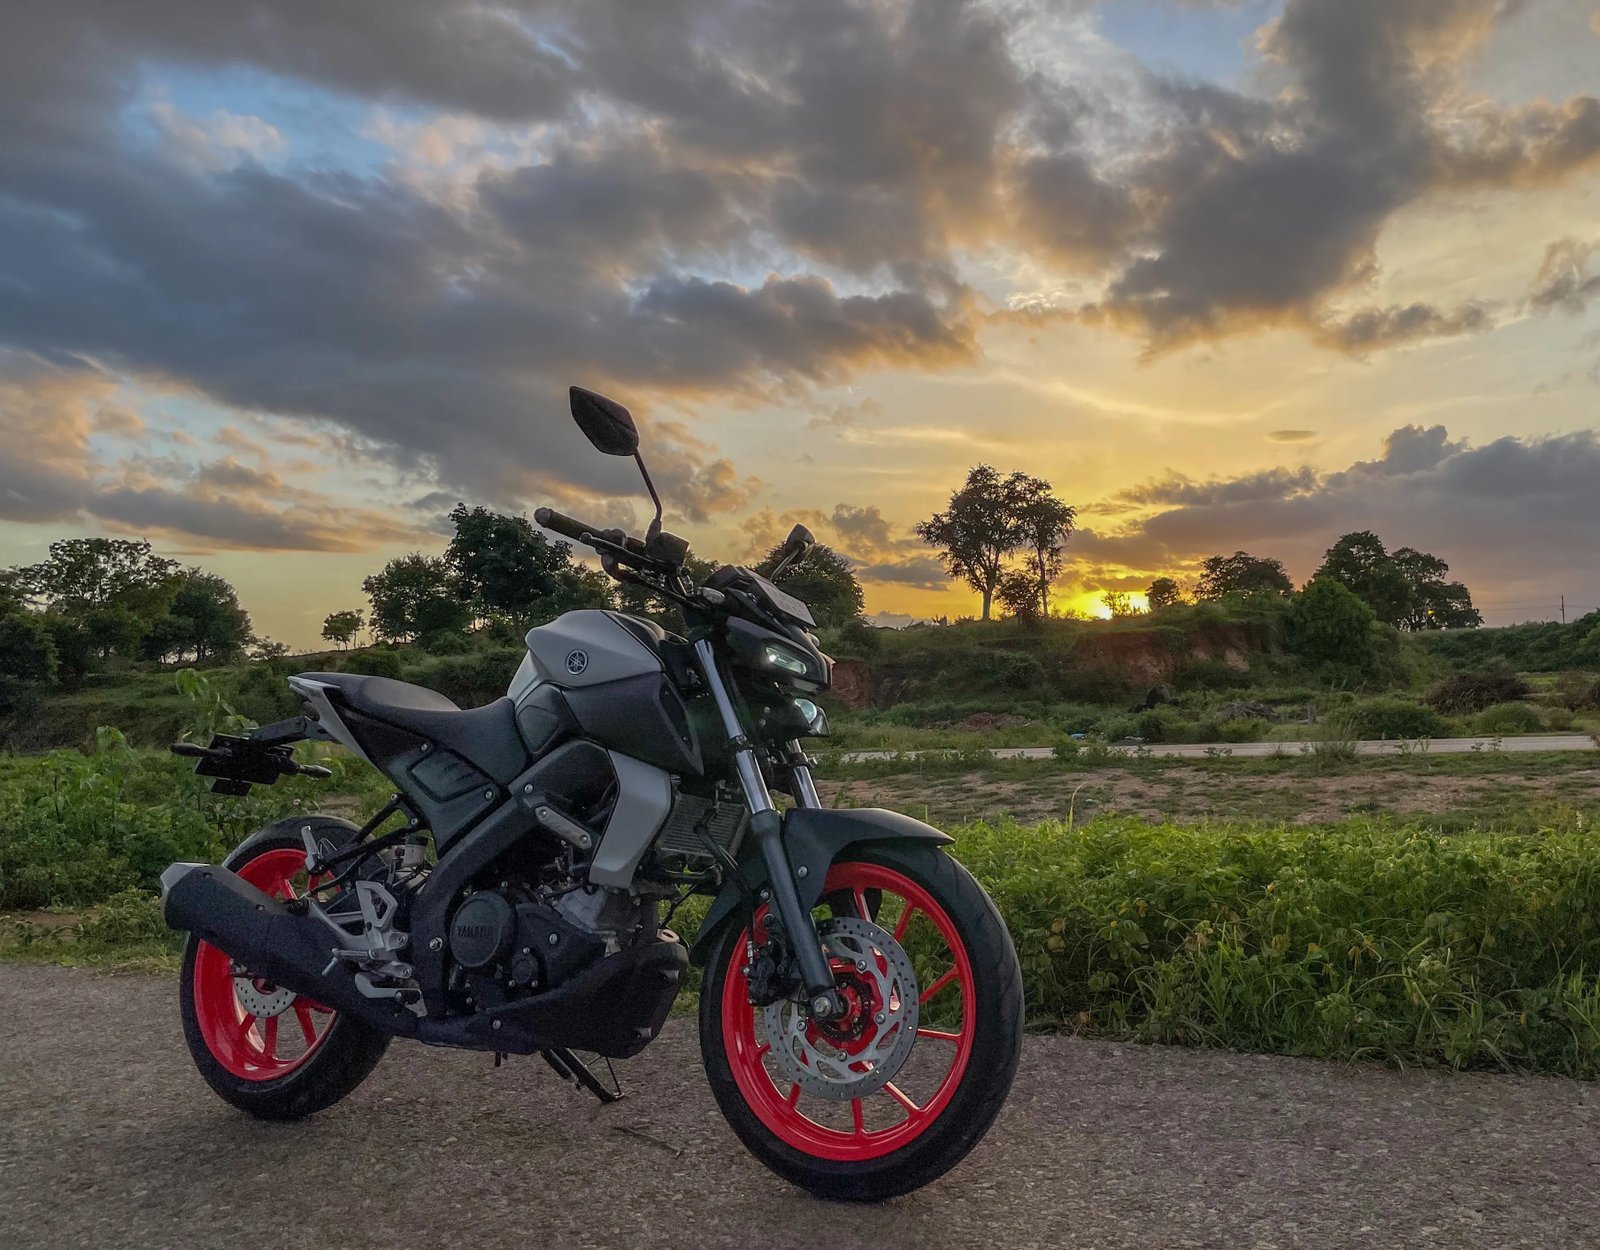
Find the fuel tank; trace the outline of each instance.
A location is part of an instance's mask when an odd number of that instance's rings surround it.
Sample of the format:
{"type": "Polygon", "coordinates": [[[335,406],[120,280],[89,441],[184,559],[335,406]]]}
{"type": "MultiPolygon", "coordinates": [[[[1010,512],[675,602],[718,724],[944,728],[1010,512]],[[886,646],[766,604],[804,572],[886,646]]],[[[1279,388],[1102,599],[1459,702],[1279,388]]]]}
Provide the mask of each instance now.
{"type": "Polygon", "coordinates": [[[540,749],[535,740],[569,713],[582,735],[607,748],[678,774],[702,774],[704,767],[700,743],[683,696],[669,676],[662,649],[676,645],[662,628],[651,621],[605,610],[574,610],[526,633],[527,651],[507,692],[518,708],[518,724],[535,755],[540,749]]]}

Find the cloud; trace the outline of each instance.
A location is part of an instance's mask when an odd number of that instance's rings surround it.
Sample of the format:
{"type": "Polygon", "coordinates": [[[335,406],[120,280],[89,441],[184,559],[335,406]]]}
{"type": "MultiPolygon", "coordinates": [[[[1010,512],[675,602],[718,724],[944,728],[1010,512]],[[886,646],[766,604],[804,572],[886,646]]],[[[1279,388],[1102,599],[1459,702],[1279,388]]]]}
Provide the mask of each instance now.
{"type": "Polygon", "coordinates": [[[1600,247],[1600,243],[1564,238],[1548,245],[1528,298],[1529,305],[1539,312],[1559,310],[1574,314],[1581,313],[1590,301],[1600,294],[1600,273],[1591,273],[1591,262],[1600,247]]]}
{"type": "Polygon", "coordinates": [[[855,570],[859,580],[868,583],[886,583],[931,590],[944,589],[950,585],[949,577],[943,566],[935,557],[924,555],[860,566],[855,570]]]}
{"type": "MultiPolygon", "coordinates": [[[[1515,104],[1474,96],[1461,73],[1513,6],[1491,0],[1395,4],[1380,0],[1293,0],[1258,34],[1259,78],[1251,92],[1172,78],[1122,59],[1114,81],[1052,63],[1029,7],[951,0],[577,4],[394,0],[377,13],[358,5],[60,2],[24,7],[0,48],[0,284],[0,345],[50,359],[87,358],[114,377],[153,380],[241,414],[314,423],[333,455],[380,454],[426,486],[523,508],[533,492],[631,507],[632,477],[594,456],[565,422],[564,386],[575,380],[610,391],[662,423],[709,401],[818,408],[818,392],[871,371],[960,369],[982,358],[981,329],[992,315],[1069,316],[1136,334],[1151,350],[1284,325],[1333,350],[1360,355],[1490,326],[1485,303],[1364,305],[1380,232],[1401,208],[1464,188],[1549,186],[1600,161],[1600,103],[1590,96],[1515,104]],[[365,134],[395,144],[390,163],[295,160],[294,109],[188,115],[160,93],[175,72],[206,83],[243,68],[291,94],[308,86],[377,117],[365,134]],[[1049,305],[1020,315],[970,274],[982,256],[1009,257],[1049,305]],[[155,141],[131,133],[132,117],[154,120],[155,141]]],[[[663,437],[654,454],[694,520],[748,507],[753,488],[716,450],[663,437]]],[[[1568,297],[1554,271],[1529,298],[1564,307],[1588,297],[1586,269],[1568,297]]],[[[826,421],[842,430],[867,410],[840,407],[826,421]]]]}
{"type": "Polygon", "coordinates": [[[1472,586],[1490,586],[1507,600],[1519,594],[1553,594],[1600,579],[1600,555],[1592,540],[1600,524],[1600,495],[1591,486],[1600,472],[1600,433],[1590,429],[1544,438],[1504,437],[1478,447],[1450,437],[1444,426],[1402,426],[1387,437],[1382,456],[1327,473],[1306,468],[1279,478],[1271,470],[1201,484],[1176,477],[1143,489],[1146,497],[1165,506],[1112,534],[1080,528],[1070,546],[1075,559],[1147,574],[1187,569],[1207,554],[1242,549],[1283,559],[1299,579],[1311,575],[1326,548],[1342,533],[1371,528],[1392,547],[1409,545],[1440,555],[1472,586]]]}
{"type": "Polygon", "coordinates": [[[1493,323],[1489,310],[1480,302],[1466,302],[1447,314],[1427,303],[1417,302],[1409,305],[1367,309],[1326,320],[1318,327],[1316,341],[1356,356],[1364,356],[1373,352],[1434,338],[1452,336],[1491,328],[1493,323]]]}
{"type": "Polygon", "coordinates": [[[1307,429],[1281,429],[1268,432],[1267,437],[1269,441],[1280,443],[1293,443],[1309,441],[1315,439],[1318,435],[1318,431],[1307,429]]]}
{"type": "Polygon", "coordinates": [[[195,463],[178,457],[138,454],[109,468],[96,460],[94,435],[133,436],[147,432],[143,423],[123,406],[116,381],[87,366],[54,364],[35,358],[0,352],[0,438],[10,450],[0,461],[0,520],[37,524],[100,525],[113,530],[237,550],[365,551],[380,545],[418,541],[426,533],[377,509],[352,506],[293,484],[268,464],[246,465],[231,456],[195,463]]]}

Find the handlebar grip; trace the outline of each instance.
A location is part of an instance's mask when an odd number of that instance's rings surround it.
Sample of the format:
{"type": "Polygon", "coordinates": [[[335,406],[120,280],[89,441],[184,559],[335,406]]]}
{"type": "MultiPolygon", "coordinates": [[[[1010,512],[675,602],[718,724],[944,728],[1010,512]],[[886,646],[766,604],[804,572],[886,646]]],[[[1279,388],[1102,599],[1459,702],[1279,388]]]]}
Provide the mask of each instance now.
{"type": "Polygon", "coordinates": [[[596,524],[586,523],[565,515],[547,507],[540,507],[534,511],[534,520],[538,525],[576,541],[581,541],[585,534],[598,535],[602,533],[604,528],[596,524]]]}

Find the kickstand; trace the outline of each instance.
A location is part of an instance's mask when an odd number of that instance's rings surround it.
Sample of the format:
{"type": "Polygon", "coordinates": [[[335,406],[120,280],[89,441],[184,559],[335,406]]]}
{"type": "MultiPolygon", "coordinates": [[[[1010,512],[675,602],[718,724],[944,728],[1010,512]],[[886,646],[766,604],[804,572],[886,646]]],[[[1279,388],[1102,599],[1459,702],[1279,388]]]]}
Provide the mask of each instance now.
{"type": "Polygon", "coordinates": [[[617,1077],[609,1059],[605,1060],[611,1082],[611,1089],[597,1078],[593,1071],[568,1048],[550,1048],[538,1052],[561,1079],[570,1081],[593,1094],[603,1104],[610,1104],[620,1100],[623,1096],[617,1077]]]}

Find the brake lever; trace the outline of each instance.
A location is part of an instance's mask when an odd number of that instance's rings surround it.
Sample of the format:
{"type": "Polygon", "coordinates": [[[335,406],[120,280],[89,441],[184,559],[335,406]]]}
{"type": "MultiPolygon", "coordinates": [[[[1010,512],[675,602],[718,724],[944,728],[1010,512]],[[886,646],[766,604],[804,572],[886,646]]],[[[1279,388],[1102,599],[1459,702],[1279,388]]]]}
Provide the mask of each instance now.
{"type": "Polygon", "coordinates": [[[582,544],[590,547],[603,555],[608,555],[619,562],[637,568],[645,568],[656,573],[665,573],[670,571],[669,567],[657,560],[633,551],[621,544],[586,531],[579,540],[582,544]]]}

